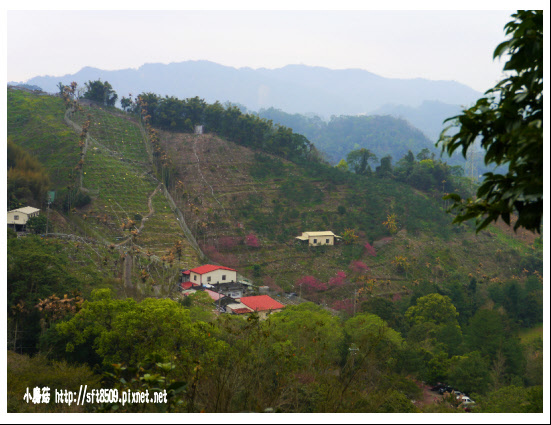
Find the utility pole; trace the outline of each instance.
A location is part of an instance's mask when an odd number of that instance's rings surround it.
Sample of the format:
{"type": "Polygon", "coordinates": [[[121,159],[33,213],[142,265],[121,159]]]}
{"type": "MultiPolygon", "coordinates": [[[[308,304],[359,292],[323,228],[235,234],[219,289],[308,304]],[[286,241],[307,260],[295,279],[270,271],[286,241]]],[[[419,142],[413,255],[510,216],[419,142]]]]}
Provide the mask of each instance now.
{"type": "Polygon", "coordinates": [[[353,307],[353,311],[355,317],[356,311],[356,303],[357,291],[354,287],[354,294],[353,307]]]}

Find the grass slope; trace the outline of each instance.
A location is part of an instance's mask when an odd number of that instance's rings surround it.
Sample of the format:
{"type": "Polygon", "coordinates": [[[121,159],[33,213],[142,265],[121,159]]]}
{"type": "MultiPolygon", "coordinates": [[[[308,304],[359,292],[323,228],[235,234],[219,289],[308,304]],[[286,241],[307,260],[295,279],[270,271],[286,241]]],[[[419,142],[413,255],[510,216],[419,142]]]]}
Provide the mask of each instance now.
{"type": "MultiPolygon", "coordinates": [[[[423,193],[389,179],[365,178],[324,166],[299,165],[239,146],[210,134],[198,135],[162,132],[162,143],[175,171],[174,185],[169,189],[176,204],[210,261],[232,267],[259,284],[266,284],[275,289],[300,290],[295,281],[309,274],[326,283],[341,270],[348,276],[346,285],[308,294],[310,299],[330,304],[337,301],[348,302],[354,298],[355,290],[361,289],[360,298],[375,295],[394,297],[413,293],[421,287],[443,287],[456,283],[466,286],[472,278],[487,284],[522,278],[542,269],[542,248],[535,238],[512,233],[499,224],[477,235],[469,225],[455,226],[444,210],[445,206],[439,193],[423,193]],[[303,231],[330,230],[342,235],[347,229],[353,229],[358,238],[355,244],[313,249],[296,245],[295,237],[303,231]],[[384,223],[392,213],[396,216],[397,233],[390,233],[384,223]],[[354,271],[353,261],[360,261],[370,268],[368,272],[354,271]],[[375,246],[378,255],[370,256],[364,247],[367,242],[375,246]],[[259,247],[246,241],[251,233],[259,239],[259,247]]],[[[82,177],[82,189],[93,198],[90,204],[74,211],[56,224],[113,246],[122,253],[136,253],[133,276],[143,282],[164,281],[174,277],[178,268],[193,267],[201,263],[195,251],[185,242],[180,258],[160,266],[160,259],[177,241],[185,239],[175,215],[160,189],[149,159],[149,145],[139,125],[127,116],[100,108],[86,108],[70,118],[81,126],[90,114],[91,126],[82,177]],[[133,239],[120,226],[131,218],[140,234],[133,239]]],[[[48,169],[53,170],[59,163],[66,167],[57,173],[59,185],[66,184],[71,169],[78,159],[78,136],[63,122],[64,106],[58,98],[8,90],[8,134],[36,154],[48,169]],[[43,139],[51,142],[46,148],[43,139]]]]}
{"type": "Polygon", "coordinates": [[[359,283],[355,286],[351,284],[309,294],[310,299],[330,304],[338,300],[352,300],[355,289],[364,288],[361,296],[383,295],[389,297],[414,293],[419,285],[446,286],[452,283],[467,285],[473,277],[482,283],[501,282],[521,276],[523,268],[529,263],[530,274],[541,267],[541,251],[533,242],[494,226],[477,235],[470,225],[451,225],[452,217],[446,213],[439,193],[423,193],[389,179],[361,178],[329,168],[302,166],[252,151],[209,134],[203,135],[167,133],[162,134],[164,148],[168,153],[177,172],[176,183],[171,190],[190,227],[210,258],[224,265],[235,267],[256,282],[299,292],[296,282],[300,276],[311,275],[326,283],[340,271],[359,283]],[[354,229],[359,238],[355,245],[308,249],[296,246],[294,237],[304,231],[331,230],[340,235],[347,229],[354,229]],[[364,262],[371,270],[360,277],[350,266],[353,261],[364,262]],[[391,234],[384,224],[390,214],[395,214],[398,227],[397,234],[391,234]],[[246,237],[251,232],[260,239],[260,247],[247,246],[246,237]],[[370,256],[362,246],[367,242],[376,246],[377,256],[370,256]]]}
{"type": "MultiPolygon", "coordinates": [[[[67,116],[71,121],[80,126],[90,118],[89,136],[82,174],[82,192],[91,196],[91,202],[81,208],[72,209],[63,219],[54,221],[49,231],[59,233],[75,233],[100,241],[106,245],[114,245],[123,255],[130,252],[142,258],[134,261],[133,280],[137,282],[142,270],[147,270],[152,282],[157,274],[156,282],[173,279],[178,269],[197,266],[200,262],[199,256],[187,242],[176,217],[159,188],[159,183],[154,176],[147,149],[147,142],[139,125],[121,114],[115,114],[98,107],[84,107],[83,111],[67,116]],[[183,247],[180,257],[170,264],[161,264],[160,260],[177,241],[182,241],[183,247]],[[120,227],[129,220],[136,221],[132,228],[141,230],[139,235],[131,240],[129,231],[120,227]],[[168,269],[161,273],[159,269],[168,269]]],[[[16,142],[35,154],[53,176],[55,188],[59,190],[58,201],[62,196],[64,188],[72,182],[79,180],[73,170],[79,159],[78,134],[64,119],[65,109],[62,100],[53,96],[46,96],[10,89],[8,93],[8,134],[16,142]]]]}

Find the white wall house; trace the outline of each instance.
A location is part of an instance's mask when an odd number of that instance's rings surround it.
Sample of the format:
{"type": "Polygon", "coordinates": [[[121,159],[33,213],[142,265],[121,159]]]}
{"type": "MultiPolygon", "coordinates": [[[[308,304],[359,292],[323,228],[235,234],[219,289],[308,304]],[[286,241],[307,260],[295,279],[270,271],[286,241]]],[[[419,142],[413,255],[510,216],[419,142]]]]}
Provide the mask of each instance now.
{"type": "Polygon", "coordinates": [[[8,226],[15,228],[17,230],[22,230],[30,218],[38,216],[41,210],[31,207],[23,207],[9,211],[8,210],[7,217],[7,222],[8,226]]]}
{"type": "Polygon", "coordinates": [[[189,270],[189,281],[195,284],[200,284],[207,287],[213,284],[219,283],[236,282],[237,278],[237,274],[236,270],[222,266],[210,265],[205,265],[189,270]]]}
{"type": "Polygon", "coordinates": [[[336,240],[340,239],[340,236],[335,235],[332,231],[322,231],[318,232],[303,232],[301,236],[296,237],[297,240],[302,241],[308,241],[308,244],[312,246],[330,245],[334,245],[336,240]]]}

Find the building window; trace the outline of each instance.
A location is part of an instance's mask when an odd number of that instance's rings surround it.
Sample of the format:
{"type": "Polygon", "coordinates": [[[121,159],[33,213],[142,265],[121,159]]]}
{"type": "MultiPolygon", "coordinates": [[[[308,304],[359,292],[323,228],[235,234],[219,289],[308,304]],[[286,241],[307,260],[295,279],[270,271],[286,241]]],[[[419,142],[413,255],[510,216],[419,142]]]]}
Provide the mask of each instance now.
{"type": "Polygon", "coordinates": [[[211,282],[211,277],[207,277],[207,282],[211,282]]]}
{"type": "Polygon", "coordinates": [[[330,242],[330,240],[328,239],[326,239],[326,244],[329,244],[330,242]]]}
{"type": "Polygon", "coordinates": [[[19,218],[19,216],[18,215],[14,215],[14,220],[18,220],[19,218]]]}
{"type": "Polygon", "coordinates": [[[317,243],[317,239],[314,239],[313,242],[315,245],[317,243]]]}
{"type": "Polygon", "coordinates": [[[196,282],[197,278],[197,275],[194,275],[194,279],[196,282]]]}
{"type": "Polygon", "coordinates": [[[226,280],[226,275],[222,275],[222,279],[223,281],[226,280]]]}

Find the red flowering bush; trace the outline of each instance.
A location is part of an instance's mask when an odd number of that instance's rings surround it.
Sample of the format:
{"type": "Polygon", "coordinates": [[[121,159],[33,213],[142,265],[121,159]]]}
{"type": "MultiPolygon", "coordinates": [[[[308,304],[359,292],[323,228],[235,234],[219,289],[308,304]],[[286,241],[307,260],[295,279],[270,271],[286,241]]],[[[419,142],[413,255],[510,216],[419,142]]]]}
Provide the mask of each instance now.
{"type": "Polygon", "coordinates": [[[245,241],[246,245],[250,247],[256,248],[260,247],[260,243],[257,237],[257,236],[252,233],[250,233],[250,234],[246,236],[245,241]]]}
{"type": "Polygon", "coordinates": [[[364,246],[368,255],[372,256],[376,256],[376,251],[374,247],[367,242],[366,243],[364,246]]]}
{"type": "Polygon", "coordinates": [[[328,284],[330,287],[335,286],[343,286],[345,283],[346,275],[343,271],[339,271],[334,277],[329,280],[328,284]]]}
{"type": "Polygon", "coordinates": [[[303,276],[303,277],[297,280],[295,286],[299,287],[303,287],[306,290],[318,290],[318,291],[327,289],[327,284],[320,281],[314,277],[312,276],[303,276]]]}
{"type": "Polygon", "coordinates": [[[358,273],[361,274],[366,272],[370,270],[368,266],[364,263],[360,261],[352,261],[349,267],[354,273],[358,273]]]}

